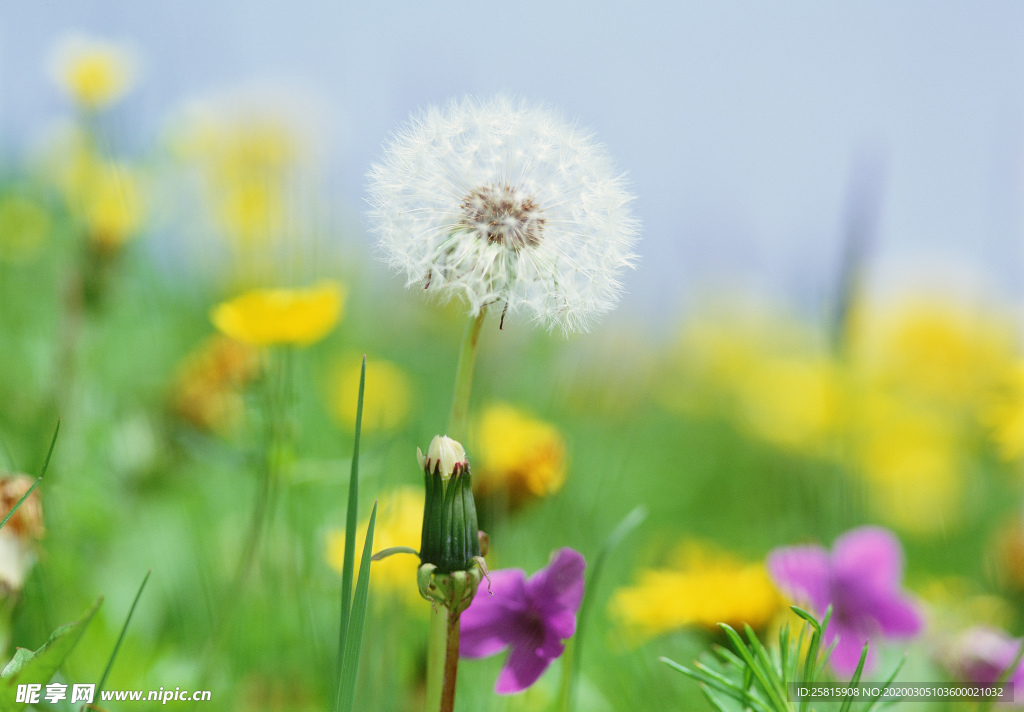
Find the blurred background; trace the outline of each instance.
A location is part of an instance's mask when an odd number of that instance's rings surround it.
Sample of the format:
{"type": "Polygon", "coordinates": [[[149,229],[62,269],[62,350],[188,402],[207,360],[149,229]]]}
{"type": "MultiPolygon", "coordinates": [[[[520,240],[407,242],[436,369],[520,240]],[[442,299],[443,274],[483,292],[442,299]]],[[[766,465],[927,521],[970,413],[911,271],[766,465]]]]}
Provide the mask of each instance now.
{"type": "Polygon", "coordinates": [[[1013,2],[906,4],[896,8],[879,1],[834,8],[808,2],[769,8],[749,4],[727,7],[690,3],[628,7],[617,3],[391,4],[184,2],[158,6],[88,1],[9,6],[0,23],[0,125],[8,152],[35,141],[66,105],[47,77],[48,56],[57,37],[76,29],[139,49],[139,82],[115,112],[119,141],[138,149],[165,128],[170,117],[194,101],[240,92],[271,94],[318,129],[318,154],[331,176],[331,203],[359,225],[365,173],[387,135],[413,110],[460,95],[504,93],[552,104],[600,137],[632,182],[645,228],[644,279],[634,280],[627,305],[633,315],[673,316],[689,296],[727,281],[744,289],[768,290],[811,303],[831,292],[841,259],[843,233],[852,210],[871,210],[875,235],[872,275],[882,288],[905,285],[908,271],[949,284],[1019,297],[1021,254],[1020,171],[1024,10],[1013,2]]]}
{"type": "MultiPolygon", "coordinates": [[[[379,499],[378,546],[417,545],[423,494],[414,456],[446,422],[464,310],[431,303],[380,264],[365,218],[365,175],[390,134],[418,109],[466,94],[505,94],[550,104],[598,136],[630,181],[643,234],[622,305],[592,333],[561,338],[517,321],[484,325],[467,438],[492,568],[540,569],[558,547],[572,546],[592,561],[617,523],[641,505],[647,518],[609,557],[601,579],[588,583],[586,645],[579,653],[578,710],[708,709],[696,685],[657,662],[663,654],[687,663],[721,641],[721,620],[775,635],[791,596],[763,562],[781,546],[830,544],[844,532],[867,524],[887,529],[905,553],[905,588],[926,621],[912,641],[872,633],[880,672],[908,651],[904,680],[976,681],[977,662],[1006,667],[1005,650],[1024,630],[1024,353],[1022,346],[1024,159],[1024,8],[1015,3],[708,5],[540,4],[262,4],[184,1],[171,4],[84,1],[4,5],[0,14],[0,445],[0,498],[9,509],[39,472],[58,416],[63,424],[47,480],[0,535],[0,645],[36,648],[103,594],[106,601],[59,675],[72,683],[100,675],[144,572],[154,569],[107,688],[187,687],[213,690],[215,710],[324,710],[331,698],[345,507],[360,356],[368,353],[360,515],[379,499]],[[267,289],[284,290],[311,330],[287,337],[259,330],[267,289]]],[[[357,709],[421,709],[427,604],[416,596],[412,558],[388,560],[375,569],[357,709]]],[[[459,709],[559,709],[560,661],[525,695],[505,699],[491,694],[501,659],[461,666],[459,709]]]]}

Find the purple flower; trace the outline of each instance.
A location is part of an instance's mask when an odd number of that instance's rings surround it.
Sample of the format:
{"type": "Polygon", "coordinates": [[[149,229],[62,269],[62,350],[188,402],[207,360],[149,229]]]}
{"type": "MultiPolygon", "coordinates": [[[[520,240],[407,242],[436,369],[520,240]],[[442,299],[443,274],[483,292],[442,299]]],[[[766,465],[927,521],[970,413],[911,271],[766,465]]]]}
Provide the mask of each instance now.
{"type": "Polygon", "coordinates": [[[579,552],[569,548],[562,548],[553,554],[548,565],[527,580],[523,571],[518,569],[497,570],[490,574],[490,596],[481,589],[461,617],[461,656],[469,658],[488,657],[510,648],[509,655],[496,683],[495,691],[500,694],[518,693],[531,686],[564,650],[563,640],[570,638],[575,632],[577,611],[583,599],[585,560],[579,552]]]}
{"type": "Polygon", "coordinates": [[[863,527],[846,532],[835,541],[831,555],[824,548],[817,546],[788,547],[775,550],[768,556],[768,568],[777,585],[790,597],[810,606],[816,615],[822,616],[829,604],[834,608],[824,643],[829,645],[839,637],[829,662],[837,672],[848,674],[855,670],[865,642],[882,637],[908,637],[919,633],[923,626],[922,616],[917,605],[901,591],[903,557],[900,542],[890,531],[877,527],[863,527]]]}
{"type": "MultiPolygon", "coordinates": [[[[977,626],[962,633],[957,639],[950,654],[945,661],[947,669],[954,678],[963,683],[982,686],[990,686],[997,682],[1004,672],[1013,662],[1021,646],[1021,640],[1012,638],[1000,630],[984,626],[977,626]]],[[[1024,687],[1024,664],[1020,664],[1007,681],[1013,683],[1015,695],[1024,687]]]]}

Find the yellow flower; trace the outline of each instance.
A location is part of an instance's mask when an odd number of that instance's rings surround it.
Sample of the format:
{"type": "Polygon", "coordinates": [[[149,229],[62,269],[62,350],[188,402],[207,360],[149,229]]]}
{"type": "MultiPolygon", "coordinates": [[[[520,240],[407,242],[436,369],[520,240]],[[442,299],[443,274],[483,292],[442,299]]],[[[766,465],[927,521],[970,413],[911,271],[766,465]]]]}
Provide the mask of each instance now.
{"type": "Polygon", "coordinates": [[[259,355],[253,347],[218,334],[209,338],[197,349],[188,355],[180,367],[174,385],[172,406],[176,414],[201,429],[222,432],[229,431],[240,419],[245,410],[240,390],[258,375],[260,368],[259,355]]]}
{"type": "Polygon", "coordinates": [[[14,194],[9,194],[0,199],[0,260],[17,263],[31,260],[40,250],[48,234],[51,223],[50,216],[43,207],[29,198],[14,194]]]}
{"type": "MultiPolygon", "coordinates": [[[[393,430],[402,426],[407,420],[410,408],[411,383],[405,372],[395,364],[384,360],[368,359],[367,363],[362,422],[362,428],[366,431],[393,430]]],[[[348,427],[354,429],[355,424],[361,368],[361,363],[357,358],[347,359],[345,366],[339,365],[334,381],[332,408],[338,419],[348,427]]]]}
{"type": "Polygon", "coordinates": [[[97,167],[92,177],[92,183],[85,197],[85,217],[90,238],[96,246],[108,250],[116,250],[137,233],[142,220],[141,198],[138,183],[132,171],[123,164],[107,162],[97,167]]]}
{"type": "Polygon", "coordinates": [[[840,420],[842,401],[836,369],[831,361],[821,358],[772,358],[757,361],[745,372],[737,385],[737,402],[742,424],[754,434],[766,441],[788,449],[811,454],[821,454],[840,420]]]}
{"type": "Polygon", "coordinates": [[[481,497],[500,492],[506,495],[511,505],[516,506],[531,498],[548,496],[560,490],[564,483],[567,469],[566,444],[561,434],[553,425],[533,418],[507,404],[496,404],[487,408],[481,416],[475,431],[476,457],[473,470],[473,483],[481,497]]]}
{"type": "Polygon", "coordinates": [[[618,623],[629,638],[637,642],[689,626],[715,630],[721,621],[740,628],[745,622],[755,628],[764,628],[781,609],[784,602],[761,562],[745,563],[708,545],[696,542],[682,544],[674,567],[642,571],[636,585],[617,589],[609,603],[609,614],[618,623]]]}
{"type": "MultiPolygon", "coordinates": [[[[404,546],[419,550],[422,531],[424,493],[421,487],[399,487],[380,496],[373,540],[373,547],[375,552],[391,547],[404,546]]],[[[413,603],[420,600],[417,582],[418,557],[408,554],[397,554],[372,563],[370,583],[377,590],[398,595],[402,600],[413,603]]],[[[329,565],[337,572],[342,573],[344,562],[345,530],[333,530],[328,535],[326,558],[329,565]]],[[[368,519],[358,524],[355,550],[357,565],[365,540],[368,519]]]]}
{"type": "Polygon", "coordinates": [[[202,176],[206,197],[221,228],[236,250],[266,250],[268,243],[280,238],[286,224],[287,199],[294,196],[292,181],[298,169],[302,168],[304,151],[301,130],[272,107],[257,105],[240,107],[202,107],[195,110],[175,142],[178,154],[195,165],[202,176]]]}
{"type": "Polygon", "coordinates": [[[998,448],[1000,456],[1006,461],[1017,460],[1024,457],[1024,362],[1019,362],[1007,377],[1008,385],[1004,392],[985,414],[985,419],[992,429],[992,436],[998,448]]]}
{"type": "Polygon", "coordinates": [[[320,340],[332,329],[340,318],[346,295],[340,284],[332,281],[324,281],[311,287],[302,289],[263,289],[251,290],[232,300],[220,304],[212,310],[211,319],[219,331],[241,342],[259,346],[288,344],[308,345],[320,340]]]}
{"type": "Polygon", "coordinates": [[[671,409],[702,416],[717,414],[727,417],[750,435],[783,448],[817,456],[827,454],[842,419],[842,390],[839,368],[824,351],[821,337],[792,319],[761,307],[742,303],[737,306],[727,306],[723,312],[696,319],[687,325],[676,348],[667,378],[660,382],[655,397],[671,409]]]}
{"type": "Polygon", "coordinates": [[[55,49],[52,64],[52,74],[59,85],[78,105],[91,110],[99,109],[116,101],[130,89],[135,77],[135,63],[131,52],[122,47],[102,41],[79,36],[65,38],[55,49]]]}
{"type": "Polygon", "coordinates": [[[123,162],[109,160],[99,155],[91,138],[80,130],[73,129],[60,139],[48,161],[48,166],[71,212],[83,228],[93,245],[107,251],[116,250],[140,231],[144,215],[142,176],[138,170],[123,162]]]}
{"type": "Polygon", "coordinates": [[[959,442],[956,422],[933,409],[914,404],[907,400],[874,392],[867,395],[856,413],[859,432],[855,433],[855,456],[869,487],[869,496],[876,510],[892,524],[919,533],[930,533],[940,531],[957,521],[962,513],[962,496],[965,484],[962,465],[958,458],[959,442]]]}
{"type": "Polygon", "coordinates": [[[875,314],[864,312],[858,322],[854,342],[854,355],[862,376],[883,388],[900,391],[945,407],[962,408],[976,415],[986,404],[1005,374],[1013,365],[1013,331],[1011,323],[1000,315],[981,311],[938,299],[915,298],[875,314]]]}

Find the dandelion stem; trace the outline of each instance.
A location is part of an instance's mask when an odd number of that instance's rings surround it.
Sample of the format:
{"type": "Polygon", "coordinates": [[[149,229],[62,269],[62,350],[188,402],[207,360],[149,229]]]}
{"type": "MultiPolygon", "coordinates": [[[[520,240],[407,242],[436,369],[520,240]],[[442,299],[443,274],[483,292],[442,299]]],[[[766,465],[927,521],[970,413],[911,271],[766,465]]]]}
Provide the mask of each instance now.
{"type": "Polygon", "coordinates": [[[486,307],[482,307],[478,315],[472,318],[468,324],[460,349],[456,373],[452,405],[448,428],[446,435],[461,442],[466,435],[468,411],[475,363],[479,338],[486,312],[486,307]]]}
{"type": "Polygon", "coordinates": [[[426,712],[433,712],[441,709],[442,692],[444,685],[444,675],[446,663],[448,635],[447,610],[444,606],[432,606],[428,635],[427,668],[425,707],[426,712]]]}
{"type": "MultiPolygon", "coordinates": [[[[433,606],[431,615],[428,639],[425,709],[429,712],[436,710],[451,710],[454,703],[455,683],[455,674],[457,670],[459,642],[459,619],[457,615],[453,618],[444,606],[433,606]],[[454,654],[451,648],[454,640],[454,654]]],[[[451,412],[446,435],[460,441],[465,438],[473,376],[479,338],[487,307],[482,307],[478,315],[470,318],[460,348],[456,372],[451,412]]]]}
{"type": "Polygon", "coordinates": [[[440,712],[453,712],[459,655],[460,637],[460,618],[458,613],[447,611],[446,648],[442,692],[440,704],[440,712]]]}

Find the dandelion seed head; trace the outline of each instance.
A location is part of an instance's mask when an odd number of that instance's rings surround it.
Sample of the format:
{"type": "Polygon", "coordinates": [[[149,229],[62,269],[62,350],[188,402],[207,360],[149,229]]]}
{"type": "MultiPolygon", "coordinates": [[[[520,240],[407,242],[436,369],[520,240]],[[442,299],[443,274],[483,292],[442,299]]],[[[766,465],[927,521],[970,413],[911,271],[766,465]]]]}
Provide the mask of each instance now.
{"type": "Polygon", "coordinates": [[[407,278],[407,285],[423,287],[443,300],[462,298],[473,315],[489,304],[502,302],[510,315],[521,311],[548,328],[567,332],[588,330],[595,319],[614,308],[622,291],[621,272],[635,264],[639,223],[630,213],[631,200],[622,175],[616,172],[603,147],[552,110],[500,97],[483,101],[468,98],[428,110],[413,119],[388,143],[383,160],[370,170],[370,214],[381,249],[388,263],[407,278]]]}

